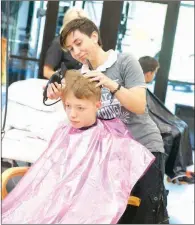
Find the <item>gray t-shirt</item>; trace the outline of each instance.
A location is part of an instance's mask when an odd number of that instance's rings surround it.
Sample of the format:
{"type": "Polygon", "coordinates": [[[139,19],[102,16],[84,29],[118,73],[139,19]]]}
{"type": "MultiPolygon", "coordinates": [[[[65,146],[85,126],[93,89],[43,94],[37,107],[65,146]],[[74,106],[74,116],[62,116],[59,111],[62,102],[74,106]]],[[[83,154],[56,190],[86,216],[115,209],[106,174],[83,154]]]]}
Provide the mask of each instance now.
{"type": "MultiPolygon", "coordinates": [[[[152,152],[164,152],[164,148],[162,138],[159,130],[154,122],[150,117],[148,113],[148,109],[146,107],[145,113],[140,115],[135,114],[124,108],[116,98],[112,98],[110,91],[106,88],[102,88],[102,98],[101,96],[102,106],[98,113],[98,117],[104,119],[111,119],[117,117],[121,119],[126,125],[128,127],[131,134],[134,138],[136,140],[146,147],[152,152]]],[[[117,61],[110,67],[106,69],[105,74],[110,78],[120,84],[124,87],[129,89],[130,88],[137,86],[146,88],[146,86],[143,72],[139,63],[131,54],[122,53],[118,55],[117,61]]]]}

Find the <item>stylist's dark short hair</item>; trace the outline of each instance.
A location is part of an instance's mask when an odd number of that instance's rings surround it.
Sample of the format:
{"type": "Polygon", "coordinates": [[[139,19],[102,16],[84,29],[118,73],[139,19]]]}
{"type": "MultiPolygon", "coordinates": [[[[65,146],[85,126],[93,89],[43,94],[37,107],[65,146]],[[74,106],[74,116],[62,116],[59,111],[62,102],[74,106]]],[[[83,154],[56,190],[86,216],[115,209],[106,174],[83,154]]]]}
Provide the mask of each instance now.
{"type": "Polygon", "coordinates": [[[97,27],[92,21],[87,18],[78,18],[69,22],[64,28],[61,32],[60,37],[60,43],[62,48],[65,49],[66,49],[65,43],[66,43],[67,36],[71,33],[77,30],[78,30],[82,33],[90,37],[91,37],[91,35],[94,31],[97,32],[98,36],[98,42],[99,46],[102,46],[102,42],[100,37],[100,33],[97,27]]]}
{"type": "Polygon", "coordinates": [[[155,58],[148,56],[143,56],[145,57],[141,57],[139,60],[139,62],[142,68],[144,74],[148,72],[154,72],[156,69],[160,67],[159,63],[155,58]]]}

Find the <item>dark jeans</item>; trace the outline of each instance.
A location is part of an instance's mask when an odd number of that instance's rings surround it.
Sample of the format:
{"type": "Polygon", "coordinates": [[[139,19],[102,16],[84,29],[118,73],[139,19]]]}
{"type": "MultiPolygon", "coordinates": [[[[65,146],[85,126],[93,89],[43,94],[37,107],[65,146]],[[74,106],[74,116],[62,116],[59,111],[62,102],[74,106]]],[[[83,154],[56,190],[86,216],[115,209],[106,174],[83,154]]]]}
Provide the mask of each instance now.
{"type": "Polygon", "coordinates": [[[131,195],[141,198],[141,203],[139,207],[128,205],[123,215],[120,219],[118,223],[121,224],[155,224],[162,223],[169,224],[168,215],[166,207],[167,207],[167,191],[165,190],[163,176],[164,178],[165,158],[164,154],[159,152],[157,153],[153,153],[156,158],[154,162],[143,177],[137,182],[132,191],[131,195]]]}

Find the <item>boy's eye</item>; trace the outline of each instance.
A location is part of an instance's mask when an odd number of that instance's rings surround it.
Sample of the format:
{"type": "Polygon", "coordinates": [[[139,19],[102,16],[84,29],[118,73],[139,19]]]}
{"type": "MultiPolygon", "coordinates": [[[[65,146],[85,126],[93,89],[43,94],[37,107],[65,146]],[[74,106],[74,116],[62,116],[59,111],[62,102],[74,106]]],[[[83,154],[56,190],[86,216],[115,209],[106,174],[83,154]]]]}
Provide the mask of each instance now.
{"type": "Polygon", "coordinates": [[[70,105],[68,104],[64,105],[67,107],[65,108],[70,108],[70,105]]]}
{"type": "Polygon", "coordinates": [[[78,107],[79,110],[82,111],[85,109],[82,107],[78,107]]]}

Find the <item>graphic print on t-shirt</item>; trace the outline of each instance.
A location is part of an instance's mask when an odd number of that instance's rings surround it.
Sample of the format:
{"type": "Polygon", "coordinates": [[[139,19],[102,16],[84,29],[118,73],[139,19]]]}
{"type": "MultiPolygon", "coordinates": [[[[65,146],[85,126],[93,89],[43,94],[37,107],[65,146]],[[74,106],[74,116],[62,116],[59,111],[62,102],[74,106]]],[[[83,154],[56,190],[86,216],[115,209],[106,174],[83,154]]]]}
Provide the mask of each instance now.
{"type": "Polygon", "coordinates": [[[119,101],[114,97],[112,95],[108,88],[102,88],[101,93],[101,102],[102,106],[101,107],[98,111],[98,118],[103,119],[112,119],[116,118],[116,117],[121,119],[124,123],[128,123],[129,119],[130,121],[130,116],[127,110],[125,110],[123,106],[122,108],[121,105],[119,101]]]}

